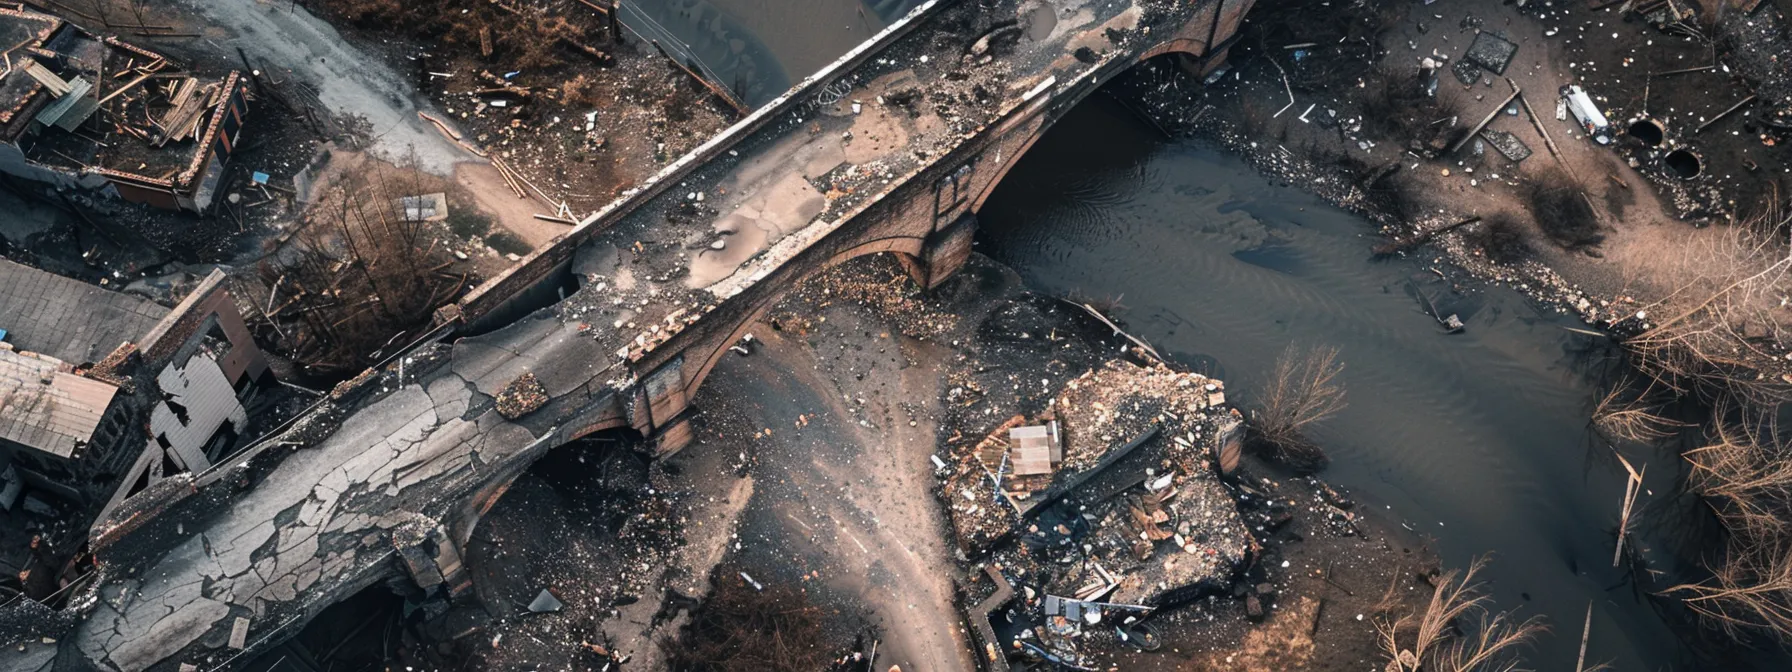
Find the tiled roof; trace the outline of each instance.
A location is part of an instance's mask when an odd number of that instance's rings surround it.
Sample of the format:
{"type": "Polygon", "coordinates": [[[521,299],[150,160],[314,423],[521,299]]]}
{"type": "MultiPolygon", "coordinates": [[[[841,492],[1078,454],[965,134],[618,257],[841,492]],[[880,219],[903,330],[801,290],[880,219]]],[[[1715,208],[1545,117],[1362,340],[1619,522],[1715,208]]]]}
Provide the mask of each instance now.
{"type": "Polygon", "coordinates": [[[138,342],[169,310],[142,298],[104,289],[79,281],[0,259],[0,328],[8,332],[6,340],[20,350],[43,353],[74,364],[99,361],[124,341],[138,342]]]}

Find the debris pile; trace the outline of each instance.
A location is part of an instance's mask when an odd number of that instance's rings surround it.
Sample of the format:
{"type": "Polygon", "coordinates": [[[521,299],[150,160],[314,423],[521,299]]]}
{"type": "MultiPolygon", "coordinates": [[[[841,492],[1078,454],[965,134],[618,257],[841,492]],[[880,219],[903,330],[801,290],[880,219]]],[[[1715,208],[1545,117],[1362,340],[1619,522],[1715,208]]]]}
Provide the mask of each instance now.
{"type": "Polygon", "coordinates": [[[526,372],[506,385],[496,396],[496,410],[506,419],[514,420],[537,410],[547,403],[548,399],[545,389],[532,372],[526,372]]]}
{"type": "Polygon", "coordinates": [[[1130,625],[1156,609],[1227,591],[1259,549],[1241,517],[1234,496],[1218,475],[1214,453],[1239,427],[1234,410],[1226,408],[1223,383],[1200,375],[1117,360],[1066,382],[1039,418],[1012,417],[975,445],[954,448],[945,486],[946,505],[963,554],[988,557],[986,568],[996,568],[1015,589],[1012,618],[1031,619],[1001,647],[1073,665],[1087,664],[1079,649],[1088,638],[1128,638],[1130,625]]]}
{"type": "Polygon", "coordinates": [[[802,283],[792,294],[800,300],[786,305],[803,307],[800,312],[786,312],[775,316],[775,320],[781,327],[803,333],[813,330],[819,323],[817,316],[829,306],[837,303],[857,305],[871,309],[881,316],[888,317],[904,336],[923,340],[940,337],[957,327],[958,316],[940,309],[926,300],[925,291],[906,274],[893,274],[881,267],[855,265],[816,277],[815,281],[802,283]]]}

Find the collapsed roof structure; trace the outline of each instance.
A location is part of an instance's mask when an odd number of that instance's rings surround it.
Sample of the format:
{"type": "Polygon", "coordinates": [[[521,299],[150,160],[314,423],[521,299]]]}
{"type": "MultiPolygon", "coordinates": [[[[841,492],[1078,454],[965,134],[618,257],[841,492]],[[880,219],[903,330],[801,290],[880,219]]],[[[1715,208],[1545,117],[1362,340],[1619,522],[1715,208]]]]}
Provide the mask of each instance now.
{"type": "Polygon", "coordinates": [[[220,79],[204,80],[182,70],[160,54],[113,38],[97,36],[56,16],[27,9],[0,7],[0,116],[0,172],[42,183],[65,197],[78,190],[163,208],[203,212],[210,204],[247,113],[247,88],[239,72],[232,71],[220,79]]]}

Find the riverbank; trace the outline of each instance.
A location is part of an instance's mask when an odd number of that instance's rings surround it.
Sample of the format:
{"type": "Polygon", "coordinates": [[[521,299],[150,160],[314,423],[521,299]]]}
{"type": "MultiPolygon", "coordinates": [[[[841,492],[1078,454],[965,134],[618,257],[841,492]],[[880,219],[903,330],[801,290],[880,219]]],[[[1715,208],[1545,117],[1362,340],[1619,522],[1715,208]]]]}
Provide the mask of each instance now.
{"type": "MultiPolygon", "coordinates": [[[[409,638],[407,661],[470,659],[489,667],[551,660],[573,665],[625,660],[624,669],[660,669],[672,656],[700,651],[721,666],[767,653],[736,640],[793,642],[844,669],[973,669],[975,607],[987,595],[992,568],[1014,576],[1018,598],[989,622],[1006,637],[1019,637],[1012,619],[1040,618],[1046,576],[1059,572],[1016,544],[975,560],[956,544],[947,510],[958,499],[935,459],[950,460],[965,438],[1057,394],[1120,350],[1113,333],[1082,311],[1028,291],[1012,271],[979,257],[935,297],[924,296],[892,259],[872,256],[807,281],[766,317],[739,354],[723,360],[701,392],[697,443],[661,464],[641,465],[613,447],[583,443],[558,450],[518,481],[477,528],[466,559],[485,608],[460,608],[409,638]],[[761,596],[827,624],[825,628],[759,632],[745,619],[716,619],[761,596]],[[554,613],[533,613],[522,607],[546,587],[566,605],[554,613]]],[[[1375,629],[1427,600],[1439,564],[1425,541],[1376,509],[1314,479],[1292,478],[1251,458],[1218,490],[1251,556],[1190,604],[1166,604],[1142,626],[1158,644],[1147,652],[1092,627],[1074,643],[1081,656],[1104,669],[1184,669],[1191,665],[1252,670],[1361,668],[1381,662],[1375,629]]],[[[1127,558],[1101,561],[1129,575],[1127,558]]],[[[1191,481],[1180,484],[1185,501],[1198,491],[1191,481]]]]}
{"type": "MultiPolygon", "coordinates": [[[[1588,407],[1582,417],[1622,410],[1648,418],[1667,411],[1663,390],[1731,411],[1717,418],[1732,434],[1787,397],[1784,327],[1788,322],[1774,197],[1783,156],[1761,154],[1782,140],[1772,100],[1730,110],[1733,102],[1778,84],[1727,73],[1761,72],[1747,64],[1787,42],[1775,6],[1661,27],[1612,9],[1443,3],[1420,10],[1414,5],[1349,6],[1322,28],[1276,13],[1304,3],[1294,0],[1260,4],[1233,53],[1232,69],[1207,85],[1173,68],[1145,66],[1111,88],[1115,95],[1170,136],[1195,138],[1236,153],[1272,180],[1306,191],[1376,222],[1383,239],[1358,248],[1418,261],[1455,289],[1487,281],[1523,292],[1553,312],[1573,317],[1564,327],[1604,331],[1622,342],[1619,354],[1634,367],[1616,371],[1617,403],[1588,407]],[[1556,89],[1570,83],[1587,88],[1617,128],[1610,145],[1599,145],[1553,109],[1556,89]],[[1486,36],[1499,37],[1516,50],[1504,73],[1471,65],[1465,85],[1455,71],[1486,36]],[[1666,159],[1679,151],[1699,153],[1699,175],[1676,173],[1666,159]],[[1531,153],[1520,162],[1504,157],[1493,140],[1517,138],[1531,153]],[[1482,118],[1493,133],[1469,137],[1482,118]],[[1739,32],[1754,36],[1738,50],[1739,32]]],[[[1711,581],[1707,567],[1724,567],[1724,539],[1712,514],[1652,512],[1655,543],[1631,538],[1633,570],[1619,578],[1655,595],[1694,656],[1727,656],[1738,650],[1719,628],[1692,628],[1685,604],[1666,594],[1680,584],[1711,581]]],[[[1613,448],[1586,459],[1589,492],[1608,492],[1609,474],[1625,474],[1611,453],[1654,465],[1644,500],[1666,505],[1656,494],[1679,491],[1688,467],[1678,452],[1708,444],[1699,427],[1684,426],[1638,444],[1606,432],[1587,440],[1613,448]]],[[[1680,511],[1706,494],[1720,517],[1761,492],[1732,489],[1733,469],[1764,462],[1759,451],[1710,471],[1661,510],[1680,511]]],[[[1780,560],[1748,554],[1752,541],[1730,537],[1728,555],[1751,558],[1745,568],[1726,572],[1722,587],[1746,587],[1780,560]]],[[[1720,624],[1732,614],[1749,623],[1748,604],[1707,603],[1720,624]]],[[[1625,633],[1659,629],[1641,619],[1627,618],[1625,633]]],[[[1594,651],[1606,615],[1594,614],[1594,651]]],[[[1565,622],[1569,608],[1544,609],[1565,622]]]]}
{"type": "MultiPolygon", "coordinates": [[[[1011,577],[1017,599],[992,615],[993,628],[1023,642],[1040,642],[1010,624],[1041,617],[1048,577],[1062,573],[1012,540],[988,557],[954,543],[949,511],[961,503],[950,464],[977,438],[1016,413],[1031,413],[1120,350],[1121,341],[1095,320],[1062,302],[1030,292],[1009,269],[978,259],[934,298],[923,297],[890,258],[853,263],[805,283],[756,329],[751,355],[726,359],[707,386],[700,443],[687,450],[735,454],[758,486],[740,521],[740,542],[723,562],[757,582],[795,584],[828,610],[865,615],[879,652],[869,669],[970,669],[980,604],[992,588],[991,569],[1011,577]]],[[[1221,587],[1190,604],[1170,604],[1146,621],[1161,641],[1148,653],[1090,627],[1074,646],[1101,669],[1175,669],[1226,662],[1240,669],[1278,670],[1309,663],[1366,665],[1378,663],[1373,616],[1410,608],[1437,562],[1423,541],[1364,506],[1355,506],[1317,481],[1292,479],[1250,458],[1226,499],[1253,529],[1242,537],[1257,550],[1221,587]]],[[[1125,576],[1127,558],[1101,560],[1125,576]]],[[[736,573],[717,573],[716,582],[747,581],[736,573]]],[[[1013,652],[1021,644],[1004,639],[1000,647],[1013,652]]],[[[1178,486],[1194,498],[1194,481],[1178,486]]]]}
{"type": "MultiPolygon", "coordinates": [[[[1704,69],[1714,40],[1731,39],[1708,22],[1700,24],[1711,37],[1695,40],[1609,8],[1469,3],[1358,5],[1336,9],[1328,26],[1291,27],[1309,0],[1258,3],[1224,74],[1208,84],[1165,63],[1146,64],[1112,87],[1117,96],[1172,136],[1201,138],[1237,152],[1263,172],[1375,221],[1392,249],[1419,257],[1432,253],[1484,280],[1505,284],[1581,317],[1590,326],[1630,333],[1654,326],[1679,293],[1741,262],[1732,231],[1751,224],[1771,202],[1784,157],[1772,151],[1779,130],[1760,119],[1773,111],[1721,113],[1759,84],[1728,73],[1736,52],[1723,51],[1720,65],[1704,69]],[[1557,91],[1570,83],[1588,89],[1613,125],[1611,145],[1597,144],[1557,107],[1557,91]],[[1503,73],[1470,66],[1471,85],[1455,74],[1481,34],[1501,37],[1513,50],[1503,73]],[[1528,157],[1509,160],[1484,135],[1468,136],[1485,119],[1485,129],[1517,139],[1528,157]],[[1682,149],[1699,154],[1699,174],[1687,179],[1668,166],[1667,154],[1682,149]],[[1625,131],[1638,118],[1668,129],[1650,144],[1625,131]]],[[[1765,2],[1753,16],[1731,15],[1732,23],[1779,25],[1778,9],[1765,2]]],[[[1787,39],[1773,30],[1757,28],[1765,49],[1787,39]]],[[[1762,356],[1756,364],[1776,374],[1785,366],[1762,356]]]]}

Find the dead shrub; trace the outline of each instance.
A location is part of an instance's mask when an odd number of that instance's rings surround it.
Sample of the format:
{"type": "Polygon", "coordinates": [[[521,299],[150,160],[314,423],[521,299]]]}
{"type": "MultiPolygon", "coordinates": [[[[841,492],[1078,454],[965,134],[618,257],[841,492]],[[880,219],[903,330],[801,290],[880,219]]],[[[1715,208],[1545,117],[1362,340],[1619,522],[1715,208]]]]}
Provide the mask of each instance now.
{"type": "Polygon", "coordinates": [[[1537,615],[1518,621],[1507,613],[1490,611],[1490,599],[1475,576],[1485,567],[1485,558],[1476,558],[1464,574],[1451,569],[1436,579],[1433,595],[1422,612],[1412,612],[1393,620],[1378,616],[1375,623],[1382,650],[1389,660],[1385,669],[1390,672],[1509,672],[1521,664],[1516,649],[1547,629],[1537,615]]]}
{"type": "Polygon", "coordinates": [[[1579,249],[1599,244],[1604,238],[1597,215],[1576,181],[1559,170],[1547,170],[1519,187],[1519,197],[1538,226],[1551,241],[1566,249],[1579,249]]]}
{"type": "Polygon", "coordinates": [[[1792,385],[1784,376],[1788,365],[1768,351],[1766,346],[1787,341],[1778,313],[1783,296],[1792,295],[1792,257],[1776,235],[1757,233],[1764,227],[1743,222],[1705,235],[1691,236],[1678,259],[1667,259],[1658,272],[1676,287],[1670,294],[1638,311],[1652,322],[1622,342],[1640,370],[1672,390],[1695,394],[1711,402],[1732,400],[1763,409],[1792,400],[1792,385]]]}
{"type": "Polygon", "coordinates": [[[1666,259],[1653,271],[1672,285],[1670,293],[1638,311],[1638,331],[1621,341],[1637,368],[1663,387],[1707,401],[1715,408],[1704,445],[1683,453],[1692,468],[1686,485],[1710,504],[1728,533],[1721,552],[1708,560],[1711,578],[1670,588],[1709,625],[1734,637],[1763,634],[1792,645],[1792,446],[1775,422],[1792,396],[1787,362],[1774,354],[1787,337],[1782,325],[1783,299],[1792,292],[1792,256],[1776,231],[1781,223],[1777,209],[1770,208],[1758,218],[1687,237],[1679,257],[1666,259]]]}
{"type": "Polygon", "coordinates": [[[1476,224],[1464,230],[1464,239],[1473,251],[1479,252],[1484,258],[1497,263],[1508,264],[1520,261],[1532,251],[1525,238],[1521,224],[1512,214],[1498,213],[1484,218],[1476,224]]]}
{"type": "Polygon", "coordinates": [[[1445,120],[1460,117],[1460,108],[1453,100],[1428,92],[1430,77],[1417,67],[1396,72],[1384,69],[1372,74],[1358,107],[1362,115],[1363,132],[1370,137],[1415,146],[1422,150],[1436,139],[1453,140],[1457,125],[1445,120]]]}
{"type": "Polygon", "coordinates": [[[1729,533],[1720,559],[1710,564],[1712,575],[1707,581],[1676,586],[1668,592],[1679,596],[1710,625],[1734,637],[1763,632],[1783,643],[1792,642],[1792,523],[1792,450],[1772,419],[1741,409],[1719,409],[1720,418],[1714,422],[1707,444],[1684,454],[1694,468],[1687,481],[1691,490],[1710,501],[1729,533]]]}
{"type": "Polygon", "coordinates": [[[1322,449],[1304,435],[1305,429],[1334,415],[1345,407],[1345,390],[1338,379],[1345,366],[1337,360],[1339,349],[1329,346],[1297,347],[1291,344],[1278,359],[1270,379],[1257,399],[1250,417],[1250,444],[1254,450],[1268,459],[1281,463],[1299,473],[1312,473],[1324,468],[1329,461],[1322,449]]]}
{"type": "Polygon", "coordinates": [[[598,101],[598,93],[596,83],[587,74],[580,73],[573,78],[564,82],[561,86],[561,101],[568,105],[596,105],[598,101]]]}
{"type": "Polygon", "coordinates": [[[1639,394],[1631,394],[1629,384],[1620,382],[1601,398],[1593,412],[1591,421],[1595,430],[1610,440],[1620,440],[1638,443],[1658,443],[1674,435],[1689,425],[1664,417],[1658,413],[1658,404],[1650,402],[1650,390],[1645,390],[1639,394]]]}
{"type": "Polygon", "coordinates": [[[738,577],[738,571],[718,567],[712,594],[693,614],[691,621],[677,637],[662,637],[658,643],[667,660],[667,669],[683,672],[809,672],[830,668],[833,653],[824,624],[832,616],[810,602],[802,591],[787,584],[770,584],[759,590],[738,577]]]}

